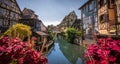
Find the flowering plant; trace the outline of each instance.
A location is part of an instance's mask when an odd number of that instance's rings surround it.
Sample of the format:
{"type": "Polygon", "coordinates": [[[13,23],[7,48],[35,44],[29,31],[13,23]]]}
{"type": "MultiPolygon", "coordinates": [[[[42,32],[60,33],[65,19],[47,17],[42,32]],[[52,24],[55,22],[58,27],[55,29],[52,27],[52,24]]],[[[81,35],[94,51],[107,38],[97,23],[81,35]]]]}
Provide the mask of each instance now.
{"type": "Polygon", "coordinates": [[[101,38],[96,42],[98,43],[92,44],[88,47],[87,48],[86,52],[85,53],[85,57],[88,57],[89,59],[87,62],[87,64],[119,64],[120,62],[120,39],[116,40],[115,40],[111,38],[101,38]]]}
{"type": "Polygon", "coordinates": [[[43,52],[39,52],[29,47],[29,44],[26,42],[22,42],[21,39],[17,38],[3,37],[4,38],[0,39],[0,64],[43,64],[47,63],[47,59],[45,57],[42,53],[43,52]]]}

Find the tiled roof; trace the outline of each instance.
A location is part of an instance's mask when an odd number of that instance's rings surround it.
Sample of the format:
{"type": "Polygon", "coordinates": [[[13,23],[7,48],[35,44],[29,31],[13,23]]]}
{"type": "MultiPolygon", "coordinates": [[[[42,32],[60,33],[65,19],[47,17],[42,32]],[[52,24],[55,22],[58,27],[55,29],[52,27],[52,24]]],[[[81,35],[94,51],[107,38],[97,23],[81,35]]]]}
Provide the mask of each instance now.
{"type": "Polygon", "coordinates": [[[36,31],[37,34],[43,36],[47,36],[49,35],[41,31],[36,31]]]}

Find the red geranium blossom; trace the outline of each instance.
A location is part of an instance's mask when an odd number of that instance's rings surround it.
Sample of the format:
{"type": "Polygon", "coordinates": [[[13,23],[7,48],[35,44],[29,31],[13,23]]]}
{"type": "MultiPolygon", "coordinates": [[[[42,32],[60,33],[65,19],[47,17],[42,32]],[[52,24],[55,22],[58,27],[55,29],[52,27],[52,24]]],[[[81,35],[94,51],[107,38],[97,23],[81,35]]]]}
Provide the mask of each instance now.
{"type": "Polygon", "coordinates": [[[120,63],[119,59],[120,61],[120,40],[114,40],[111,38],[102,38],[98,40],[97,43],[93,44],[90,45],[87,49],[85,53],[85,57],[89,57],[90,58],[87,62],[87,64],[94,64],[92,63],[97,64],[107,64],[114,63],[119,64],[120,63]]]}

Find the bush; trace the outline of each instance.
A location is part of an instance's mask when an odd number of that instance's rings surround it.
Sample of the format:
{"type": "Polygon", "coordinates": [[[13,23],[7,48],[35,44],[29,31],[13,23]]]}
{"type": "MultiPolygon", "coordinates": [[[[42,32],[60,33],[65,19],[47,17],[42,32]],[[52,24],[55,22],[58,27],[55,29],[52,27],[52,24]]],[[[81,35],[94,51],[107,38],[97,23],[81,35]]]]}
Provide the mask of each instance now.
{"type": "Polygon", "coordinates": [[[120,62],[120,39],[118,40],[114,40],[111,38],[100,38],[96,44],[91,44],[87,49],[85,55],[85,57],[88,57],[89,59],[87,62],[87,64],[119,64],[120,62]]]}

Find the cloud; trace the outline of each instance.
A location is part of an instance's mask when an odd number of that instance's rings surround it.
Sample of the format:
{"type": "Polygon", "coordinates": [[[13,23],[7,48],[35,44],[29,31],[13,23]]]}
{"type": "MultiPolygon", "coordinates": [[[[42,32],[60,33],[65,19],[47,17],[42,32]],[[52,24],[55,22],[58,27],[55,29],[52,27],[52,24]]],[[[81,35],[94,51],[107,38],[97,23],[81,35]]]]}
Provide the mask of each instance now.
{"type": "Polygon", "coordinates": [[[59,24],[60,22],[61,21],[57,21],[45,20],[47,21],[43,21],[43,24],[46,26],[51,25],[55,25],[55,26],[59,24]]]}

